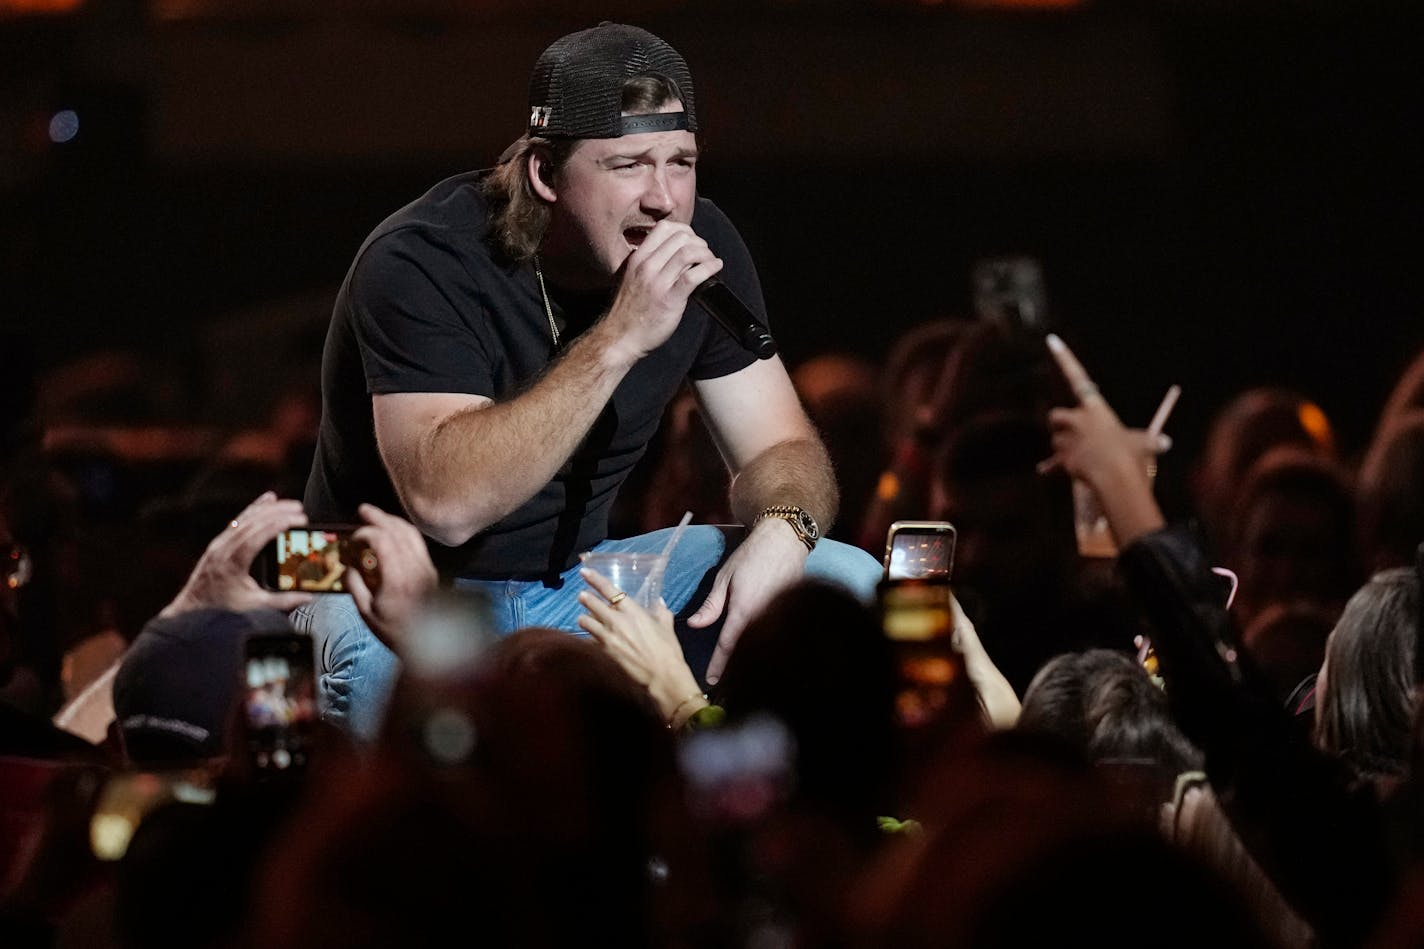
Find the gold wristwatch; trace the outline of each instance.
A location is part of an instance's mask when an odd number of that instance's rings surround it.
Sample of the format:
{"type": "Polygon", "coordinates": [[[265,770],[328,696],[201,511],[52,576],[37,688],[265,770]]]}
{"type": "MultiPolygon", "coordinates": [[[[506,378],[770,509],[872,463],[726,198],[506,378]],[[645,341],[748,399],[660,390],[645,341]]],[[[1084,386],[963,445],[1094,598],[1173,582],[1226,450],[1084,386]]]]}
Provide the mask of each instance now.
{"type": "Polygon", "coordinates": [[[790,525],[810,553],[820,538],[820,528],[810,513],[799,507],[788,505],[775,505],[762,510],[753,521],[753,527],[763,519],[769,517],[785,520],[790,525]]]}

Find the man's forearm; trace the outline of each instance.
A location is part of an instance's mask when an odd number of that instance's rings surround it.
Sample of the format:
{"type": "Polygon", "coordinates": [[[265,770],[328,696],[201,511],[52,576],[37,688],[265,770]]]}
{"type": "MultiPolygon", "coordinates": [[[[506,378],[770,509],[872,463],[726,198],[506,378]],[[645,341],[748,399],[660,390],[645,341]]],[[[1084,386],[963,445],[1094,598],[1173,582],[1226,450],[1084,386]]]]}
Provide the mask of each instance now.
{"type": "Polygon", "coordinates": [[[420,444],[413,457],[387,457],[409,513],[425,533],[444,544],[457,545],[516,509],[549,482],[579,446],[636,359],[627,354],[600,322],[576,340],[530,389],[507,401],[465,409],[442,421],[420,444]]]}
{"type": "Polygon", "coordinates": [[[780,442],[758,455],[740,471],[732,483],[730,493],[731,509],[738,521],[749,526],[760,512],[769,506],[790,504],[803,508],[815,518],[823,536],[830,529],[838,510],[839,492],[829,456],[818,437],[792,439],[780,442]]]}

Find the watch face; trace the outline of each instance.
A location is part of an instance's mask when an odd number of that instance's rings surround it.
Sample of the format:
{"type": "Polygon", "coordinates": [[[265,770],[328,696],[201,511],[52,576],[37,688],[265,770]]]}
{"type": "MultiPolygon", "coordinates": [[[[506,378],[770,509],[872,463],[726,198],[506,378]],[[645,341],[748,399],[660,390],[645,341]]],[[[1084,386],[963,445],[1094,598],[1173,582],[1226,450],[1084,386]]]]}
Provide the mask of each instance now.
{"type": "Polygon", "coordinates": [[[819,533],[817,524],[810,514],[804,511],[799,511],[797,517],[802,529],[811,539],[818,539],[819,533]]]}

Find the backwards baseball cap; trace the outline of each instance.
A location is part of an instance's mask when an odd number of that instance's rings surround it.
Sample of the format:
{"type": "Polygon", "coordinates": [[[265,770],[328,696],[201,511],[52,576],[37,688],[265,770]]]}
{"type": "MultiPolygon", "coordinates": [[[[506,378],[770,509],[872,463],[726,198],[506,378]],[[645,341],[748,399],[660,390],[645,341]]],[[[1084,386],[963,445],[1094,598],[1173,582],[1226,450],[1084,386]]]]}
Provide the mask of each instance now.
{"type": "Polygon", "coordinates": [[[595,27],[564,36],[548,46],[536,61],[530,81],[528,134],[549,137],[582,138],[616,138],[631,134],[680,130],[698,131],[691,76],[683,57],[660,38],[640,28],[604,21],[595,27]],[[623,86],[628,79],[649,74],[662,76],[675,83],[685,112],[622,116],[623,86]]]}
{"type": "Polygon", "coordinates": [[[238,612],[215,608],[205,608],[150,620],[127,650],[113,682],[113,704],[127,755],[137,765],[155,765],[215,757],[228,752],[229,732],[244,666],[244,644],[250,634],[292,631],[286,614],[267,608],[238,612]]]}

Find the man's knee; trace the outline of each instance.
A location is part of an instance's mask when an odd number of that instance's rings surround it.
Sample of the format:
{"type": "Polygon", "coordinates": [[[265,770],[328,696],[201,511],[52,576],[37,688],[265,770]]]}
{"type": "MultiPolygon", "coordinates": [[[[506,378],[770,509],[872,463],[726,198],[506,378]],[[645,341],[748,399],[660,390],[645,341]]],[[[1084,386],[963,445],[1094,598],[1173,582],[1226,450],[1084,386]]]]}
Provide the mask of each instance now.
{"type": "Polygon", "coordinates": [[[322,595],[293,613],[293,626],[312,635],[317,670],[318,697],[324,719],[340,726],[360,740],[369,741],[376,737],[399,672],[399,660],[366,626],[350,597],[322,595]]]}
{"type": "Polygon", "coordinates": [[[874,601],[877,586],[883,575],[883,565],[864,550],[846,543],[830,540],[821,540],[806,560],[806,575],[842,586],[863,602],[868,604],[874,601]]]}

